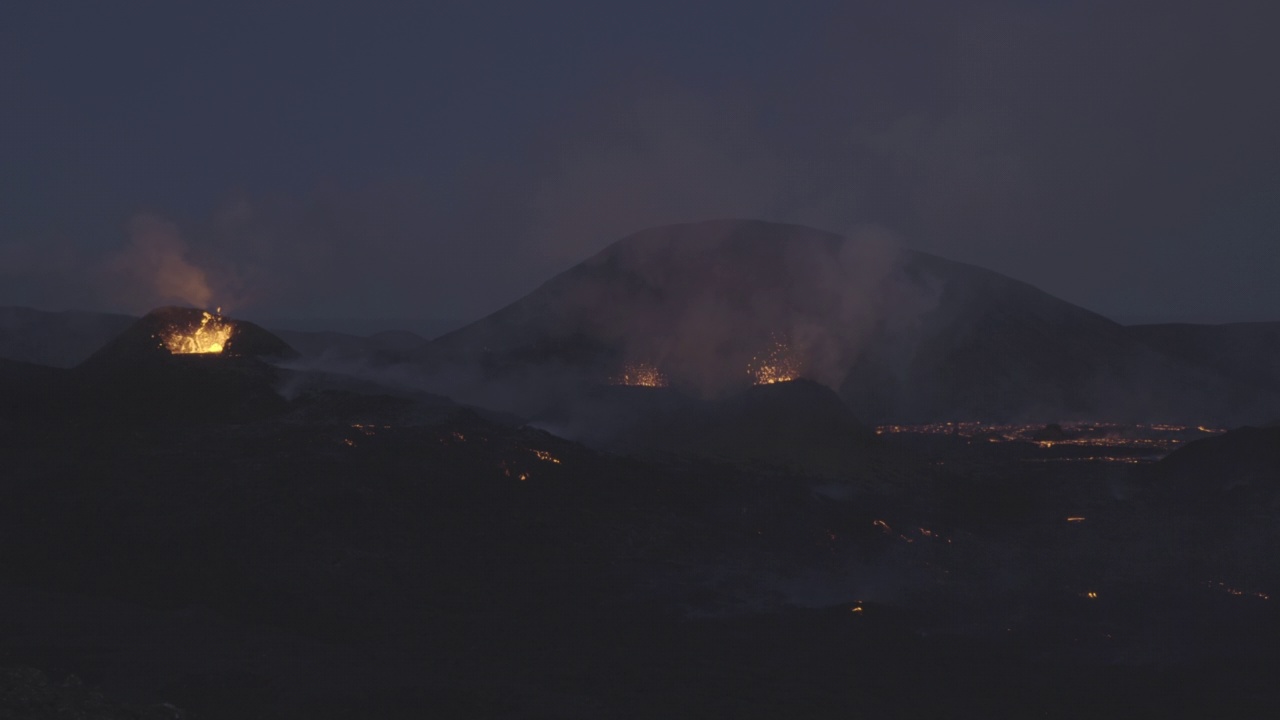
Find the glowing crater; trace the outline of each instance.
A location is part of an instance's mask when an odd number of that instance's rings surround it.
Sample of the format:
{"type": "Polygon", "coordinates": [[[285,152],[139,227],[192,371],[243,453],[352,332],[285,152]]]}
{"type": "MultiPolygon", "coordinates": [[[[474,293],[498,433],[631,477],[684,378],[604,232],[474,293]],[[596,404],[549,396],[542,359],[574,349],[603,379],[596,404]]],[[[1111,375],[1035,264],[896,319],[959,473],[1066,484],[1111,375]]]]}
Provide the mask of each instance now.
{"type": "Polygon", "coordinates": [[[160,339],[171,354],[214,354],[223,352],[234,330],[234,325],[222,317],[219,313],[203,312],[199,326],[185,328],[171,327],[160,339]]]}
{"type": "Polygon", "coordinates": [[[785,342],[775,341],[771,347],[763,354],[752,358],[747,367],[747,373],[753,377],[755,385],[766,385],[792,381],[799,377],[799,365],[792,355],[789,347],[785,342]]]}
{"type": "Polygon", "coordinates": [[[617,385],[651,387],[668,387],[668,381],[665,375],[655,366],[645,363],[632,363],[624,367],[622,373],[613,379],[613,384],[617,385]]]}

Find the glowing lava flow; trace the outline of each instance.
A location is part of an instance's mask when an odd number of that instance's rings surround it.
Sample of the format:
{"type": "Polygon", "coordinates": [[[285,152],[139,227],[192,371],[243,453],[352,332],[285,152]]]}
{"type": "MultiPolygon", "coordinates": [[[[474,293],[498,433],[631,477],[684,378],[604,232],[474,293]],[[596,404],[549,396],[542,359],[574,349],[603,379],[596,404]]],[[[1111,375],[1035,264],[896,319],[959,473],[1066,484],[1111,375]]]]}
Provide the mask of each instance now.
{"type": "Polygon", "coordinates": [[[613,379],[613,384],[629,386],[654,387],[668,387],[668,381],[664,374],[655,366],[644,363],[633,363],[624,367],[622,374],[613,379]]]}
{"type": "Polygon", "coordinates": [[[748,374],[752,376],[756,385],[763,385],[774,384],[791,381],[797,378],[799,374],[797,365],[791,356],[789,347],[786,343],[775,340],[774,345],[762,356],[753,357],[747,368],[748,374]]]}
{"type": "Polygon", "coordinates": [[[184,330],[172,326],[166,335],[162,338],[165,346],[171,354],[199,354],[222,353],[235,328],[220,315],[203,312],[200,324],[193,329],[184,330]]]}
{"type": "Polygon", "coordinates": [[[538,459],[555,464],[561,464],[561,460],[555,457],[548,452],[534,449],[535,450],[531,450],[538,459]]]}

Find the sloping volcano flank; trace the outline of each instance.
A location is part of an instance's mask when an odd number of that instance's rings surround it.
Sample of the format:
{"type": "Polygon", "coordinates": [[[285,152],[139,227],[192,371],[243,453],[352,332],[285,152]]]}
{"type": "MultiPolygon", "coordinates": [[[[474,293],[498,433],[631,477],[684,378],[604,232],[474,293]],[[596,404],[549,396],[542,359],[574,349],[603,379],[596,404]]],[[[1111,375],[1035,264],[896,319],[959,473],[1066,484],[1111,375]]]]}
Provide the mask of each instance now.
{"type": "Polygon", "coordinates": [[[655,228],[624,238],[496,313],[428,344],[413,356],[455,384],[446,391],[484,403],[496,403],[527,412],[578,386],[609,382],[634,362],[658,369],[671,386],[704,397],[721,397],[756,381],[761,364],[786,365],[786,377],[807,377],[837,390],[863,421],[958,419],[1060,419],[1071,417],[1205,418],[1219,396],[1218,377],[1133,338],[1116,323],[995,272],[896,247],[872,234],[848,238],[800,226],[741,220],[723,220],[655,228]],[[461,369],[480,367],[479,378],[461,369]]]}
{"type": "Polygon", "coordinates": [[[481,321],[444,336],[431,344],[434,352],[466,357],[482,352],[492,369],[554,363],[598,370],[606,377],[621,369],[613,365],[635,362],[657,365],[674,385],[693,388],[704,394],[721,394],[751,383],[747,366],[781,342],[802,356],[802,371],[829,385],[838,384],[847,366],[844,356],[879,317],[892,314],[884,302],[897,299],[904,314],[921,312],[933,303],[933,289],[910,285],[885,289],[900,261],[899,252],[881,243],[846,241],[839,236],[798,226],[742,221],[718,221],[656,228],[623,239],[543,285],[533,293],[481,321]]]}
{"type": "Polygon", "coordinates": [[[223,421],[242,421],[282,411],[286,403],[274,390],[280,372],[264,360],[293,357],[296,353],[284,341],[251,322],[228,319],[190,308],[164,307],[147,314],[72,370],[75,389],[73,403],[79,413],[108,413],[123,420],[147,423],[205,423],[223,421]]]}
{"type": "Polygon", "coordinates": [[[745,221],[715,221],[658,228],[627,237],[551,280],[531,294],[485,319],[435,340],[415,356],[436,367],[483,367],[485,383],[516,381],[526,390],[553,386],[558,393],[577,383],[610,383],[636,364],[657,368],[673,387],[704,397],[722,397],[752,385],[762,364],[771,362],[790,367],[789,377],[804,376],[838,388],[862,343],[881,317],[891,323],[926,311],[935,301],[935,290],[923,283],[899,282],[901,253],[884,243],[871,240],[848,241],[836,235],[798,226],[745,221]]]}

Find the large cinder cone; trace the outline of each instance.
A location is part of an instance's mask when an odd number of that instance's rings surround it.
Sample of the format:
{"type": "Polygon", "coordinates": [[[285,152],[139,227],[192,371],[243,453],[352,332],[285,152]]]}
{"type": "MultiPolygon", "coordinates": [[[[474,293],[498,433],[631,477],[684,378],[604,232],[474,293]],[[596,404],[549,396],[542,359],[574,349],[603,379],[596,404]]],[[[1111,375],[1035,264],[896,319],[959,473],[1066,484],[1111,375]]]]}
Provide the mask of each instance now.
{"type": "MultiPolygon", "coordinates": [[[[190,332],[199,327],[205,319],[205,312],[194,308],[164,307],[150,312],[88,358],[83,365],[89,367],[111,364],[155,361],[175,356],[166,345],[165,338],[172,332],[190,332]]],[[[295,356],[296,352],[280,338],[252,322],[221,318],[233,328],[220,353],[209,353],[208,357],[279,359],[295,356]]]]}
{"type": "Polygon", "coordinates": [[[196,424],[247,421],[281,411],[287,404],[275,391],[280,372],[267,361],[297,355],[287,343],[252,322],[223,319],[234,327],[220,353],[194,354],[172,354],[165,342],[166,335],[174,330],[187,331],[199,327],[205,316],[202,310],[166,306],[149,313],[104,346],[73,371],[75,407],[91,414],[108,413],[123,422],[196,424]]]}

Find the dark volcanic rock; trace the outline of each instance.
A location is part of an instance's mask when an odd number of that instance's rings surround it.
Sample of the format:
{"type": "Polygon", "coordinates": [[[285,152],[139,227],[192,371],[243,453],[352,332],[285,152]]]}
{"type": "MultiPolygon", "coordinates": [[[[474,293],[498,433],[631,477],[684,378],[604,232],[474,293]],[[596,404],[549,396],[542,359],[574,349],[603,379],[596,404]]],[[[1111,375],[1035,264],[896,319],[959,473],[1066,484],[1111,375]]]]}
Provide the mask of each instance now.
{"type": "Polygon", "coordinates": [[[714,406],[700,433],[691,427],[688,432],[695,443],[730,458],[769,462],[837,473],[865,457],[867,446],[874,441],[874,433],[856,419],[847,405],[830,389],[813,381],[798,379],[793,381],[753,387],[714,406]]]}
{"type": "Polygon", "coordinates": [[[604,386],[559,407],[538,419],[537,424],[551,431],[608,450],[651,457],[705,458],[725,461],[762,463],[820,475],[846,477],[865,468],[875,436],[831,389],[812,381],[801,379],[788,382],[752,387],[721,400],[704,401],[667,388],[604,386]]]}
{"type": "Polygon", "coordinates": [[[67,409],[72,406],[72,371],[64,369],[0,359],[0,434],[7,442],[20,443],[32,435],[39,435],[44,427],[61,425],[67,421],[67,409]]]}
{"type": "Polygon", "coordinates": [[[87,687],[73,674],[58,682],[53,682],[44,672],[31,668],[0,668],[0,718],[30,720],[172,720],[186,716],[180,709],[170,704],[159,704],[143,708],[118,704],[92,688],[87,687]]]}
{"type": "MultiPolygon", "coordinates": [[[[1102,716],[1083,686],[1121,694],[1124,714],[1158,700],[1157,715],[1223,716],[1221,698],[1273,701],[1276,616],[1260,593],[1275,593],[1274,539],[1271,512],[1241,533],[1217,522],[1188,542],[1182,512],[1161,525],[1112,497],[1106,472],[1087,463],[984,462],[900,468],[873,480],[902,489],[892,494],[857,483],[726,462],[659,463],[601,453],[528,427],[497,423],[463,410],[422,421],[403,399],[322,388],[298,395],[290,413],[227,423],[124,424],[95,390],[72,393],[63,408],[76,416],[20,438],[0,432],[0,568],[0,664],[76,673],[114,698],[171,701],[201,718],[718,716],[847,716],[850,708],[874,708],[873,715],[1024,717],[1053,706],[1061,717],[1102,716]],[[1184,647],[1191,661],[1171,666],[1169,647],[1184,647]],[[1194,684],[1198,696],[1169,696],[1194,684]]],[[[868,454],[870,437],[834,392],[817,383],[793,381],[700,401],[672,389],[605,388],[600,393],[664,416],[672,425],[652,428],[710,453],[787,465],[792,451],[814,458],[843,444],[855,460],[868,454]]],[[[262,363],[254,358],[176,357],[125,374],[118,363],[95,373],[10,367],[34,382],[141,386],[170,371],[208,389],[208,403],[242,398],[212,378],[262,363]]],[[[154,418],[160,401],[202,418],[209,408],[156,393],[141,405],[154,418]]],[[[15,685],[56,703],[59,690],[37,676],[23,675],[15,685]]]]}
{"type": "Polygon", "coordinates": [[[0,388],[3,388],[6,398],[22,392],[24,388],[32,388],[65,377],[67,373],[64,369],[38,364],[9,360],[0,358],[0,388]]]}
{"type": "Polygon", "coordinates": [[[1280,508],[1280,427],[1243,427],[1218,436],[1195,441],[1172,453],[1153,468],[1161,486],[1161,492],[1182,501],[1219,506],[1225,503],[1243,509],[1280,508]]]}

